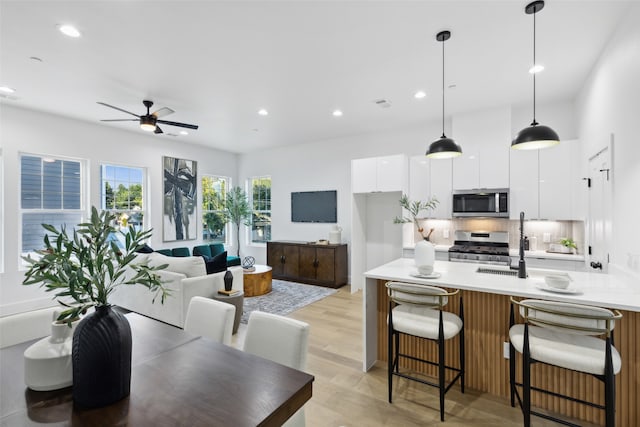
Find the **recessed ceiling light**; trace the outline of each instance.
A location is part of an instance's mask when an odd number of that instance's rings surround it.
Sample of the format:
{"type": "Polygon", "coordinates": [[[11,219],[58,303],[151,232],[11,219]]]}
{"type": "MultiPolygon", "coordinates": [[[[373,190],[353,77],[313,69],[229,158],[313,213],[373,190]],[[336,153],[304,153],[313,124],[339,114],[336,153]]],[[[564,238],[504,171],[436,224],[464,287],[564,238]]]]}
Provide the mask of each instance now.
{"type": "Polygon", "coordinates": [[[77,38],[81,36],[81,34],[79,30],[73,26],[67,24],[63,24],[58,26],[59,31],[63,33],[65,35],[73,38],[77,38]]]}
{"type": "Polygon", "coordinates": [[[267,110],[265,109],[260,109],[258,112],[259,115],[263,116],[267,116],[269,114],[267,110]]]}
{"type": "Polygon", "coordinates": [[[7,86],[0,86],[0,92],[7,93],[15,93],[15,89],[11,88],[7,86]]]}
{"type": "Polygon", "coordinates": [[[340,117],[343,116],[343,112],[340,110],[334,110],[332,113],[332,115],[336,117],[340,117]]]}
{"type": "Polygon", "coordinates": [[[533,74],[538,73],[544,70],[544,66],[540,64],[536,64],[529,69],[529,73],[533,74]]]}
{"type": "Polygon", "coordinates": [[[418,91],[414,94],[414,98],[419,99],[425,98],[426,97],[426,93],[423,91],[418,91]]]}
{"type": "Polygon", "coordinates": [[[179,132],[181,135],[189,135],[188,131],[182,130],[179,132]]]}

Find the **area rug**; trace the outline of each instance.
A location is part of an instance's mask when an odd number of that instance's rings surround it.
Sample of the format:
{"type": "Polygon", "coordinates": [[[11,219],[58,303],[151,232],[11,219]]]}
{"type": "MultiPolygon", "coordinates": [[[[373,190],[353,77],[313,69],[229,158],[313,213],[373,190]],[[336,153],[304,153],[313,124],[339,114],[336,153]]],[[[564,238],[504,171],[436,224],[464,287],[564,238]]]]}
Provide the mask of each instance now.
{"type": "Polygon", "coordinates": [[[305,306],[322,299],[337,292],[335,289],[280,280],[272,280],[272,291],[264,295],[244,298],[244,308],[241,323],[247,324],[250,313],[255,310],[281,315],[286,315],[305,306]]]}

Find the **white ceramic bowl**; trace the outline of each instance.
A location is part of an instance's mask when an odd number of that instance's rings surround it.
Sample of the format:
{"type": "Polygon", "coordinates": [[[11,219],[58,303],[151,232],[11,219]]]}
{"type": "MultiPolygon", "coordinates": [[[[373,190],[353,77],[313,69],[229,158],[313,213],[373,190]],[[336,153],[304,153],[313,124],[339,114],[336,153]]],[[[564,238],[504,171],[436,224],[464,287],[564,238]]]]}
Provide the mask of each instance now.
{"type": "Polygon", "coordinates": [[[433,266],[434,265],[421,265],[417,267],[418,271],[421,275],[425,275],[427,276],[432,274],[434,269],[433,266]]]}
{"type": "Polygon", "coordinates": [[[570,277],[566,275],[548,275],[544,277],[545,281],[548,286],[560,289],[567,289],[570,283],[570,277]]]}

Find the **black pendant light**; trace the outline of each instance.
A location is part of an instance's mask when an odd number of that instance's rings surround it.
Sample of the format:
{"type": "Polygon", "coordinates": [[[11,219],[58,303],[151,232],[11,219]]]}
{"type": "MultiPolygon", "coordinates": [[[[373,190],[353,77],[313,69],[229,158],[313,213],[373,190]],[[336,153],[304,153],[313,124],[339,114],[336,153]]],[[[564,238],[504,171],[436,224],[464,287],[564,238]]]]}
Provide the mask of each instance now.
{"type": "Polygon", "coordinates": [[[447,138],[444,132],[444,124],[445,106],[444,102],[445,98],[445,88],[444,84],[445,80],[444,71],[444,42],[449,39],[451,35],[450,31],[441,31],[436,36],[436,40],[442,43],[442,131],[443,129],[442,135],[439,139],[431,143],[426,153],[426,157],[437,159],[445,159],[460,156],[462,153],[461,147],[451,138],[447,138]]]}
{"type": "MultiPolygon", "coordinates": [[[[533,120],[530,126],[520,131],[510,145],[512,149],[526,150],[539,149],[549,147],[559,143],[559,136],[554,130],[547,126],[541,125],[535,119],[536,98],[535,71],[533,74],[533,120]]],[[[533,14],[534,21],[533,42],[533,65],[536,66],[536,43],[536,13],[543,9],[544,5],[544,1],[538,0],[526,5],[525,10],[526,14],[533,14]]]]}

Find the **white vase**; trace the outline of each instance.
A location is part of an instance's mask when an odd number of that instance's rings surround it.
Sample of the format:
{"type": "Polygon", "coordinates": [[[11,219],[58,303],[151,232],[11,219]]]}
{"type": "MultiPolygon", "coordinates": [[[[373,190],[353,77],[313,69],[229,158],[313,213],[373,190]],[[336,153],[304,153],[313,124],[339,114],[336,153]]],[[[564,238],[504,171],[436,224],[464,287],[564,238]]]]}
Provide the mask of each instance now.
{"type": "Polygon", "coordinates": [[[414,251],[414,257],[415,263],[419,273],[424,274],[431,274],[435,260],[435,249],[434,245],[430,242],[426,240],[423,240],[418,242],[415,246],[414,251]]]}
{"type": "Polygon", "coordinates": [[[342,229],[340,226],[336,225],[330,230],[329,235],[329,243],[332,244],[340,244],[341,242],[341,235],[342,229]]]}
{"type": "Polygon", "coordinates": [[[46,391],[64,388],[72,385],[72,343],[73,333],[78,322],[75,321],[70,328],[66,323],[62,324],[52,322],[52,333],[50,337],[43,338],[25,350],[24,354],[25,384],[31,389],[37,391],[46,391]]]}

